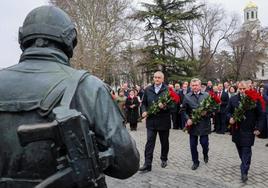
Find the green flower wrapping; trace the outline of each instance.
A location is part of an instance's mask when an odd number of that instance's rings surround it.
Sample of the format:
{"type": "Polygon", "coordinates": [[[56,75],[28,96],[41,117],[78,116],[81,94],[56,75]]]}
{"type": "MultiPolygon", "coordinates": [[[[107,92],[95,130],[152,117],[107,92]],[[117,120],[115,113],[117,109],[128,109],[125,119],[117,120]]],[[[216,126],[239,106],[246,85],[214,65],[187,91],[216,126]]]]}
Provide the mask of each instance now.
{"type": "Polygon", "coordinates": [[[186,125],[183,130],[185,132],[189,132],[193,125],[197,125],[202,119],[202,118],[208,114],[213,112],[219,109],[221,101],[219,97],[214,93],[213,92],[209,92],[209,96],[202,101],[201,102],[199,107],[195,109],[193,109],[192,114],[191,121],[192,119],[193,124],[191,125],[186,124],[186,125]]]}
{"type": "Polygon", "coordinates": [[[215,94],[211,93],[210,93],[209,97],[206,98],[201,102],[199,107],[193,110],[192,115],[192,120],[193,124],[195,124],[199,123],[202,119],[204,115],[202,114],[206,112],[207,114],[210,113],[211,113],[219,109],[220,100],[215,94]]]}
{"type": "Polygon", "coordinates": [[[158,100],[155,103],[154,101],[150,107],[149,106],[148,112],[148,116],[156,115],[156,114],[160,112],[160,110],[161,110],[159,106],[161,103],[168,106],[173,104],[177,104],[180,100],[180,98],[177,94],[172,88],[168,88],[168,90],[164,95],[160,96],[158,100]]]}

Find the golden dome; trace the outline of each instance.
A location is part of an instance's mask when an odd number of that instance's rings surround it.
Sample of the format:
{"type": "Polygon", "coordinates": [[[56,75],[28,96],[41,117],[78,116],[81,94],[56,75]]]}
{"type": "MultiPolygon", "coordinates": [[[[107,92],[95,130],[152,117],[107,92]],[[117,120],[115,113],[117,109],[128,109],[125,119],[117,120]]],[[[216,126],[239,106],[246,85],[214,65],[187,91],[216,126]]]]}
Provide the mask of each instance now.
{"type": "Polygon", "coordinates": [[[253,8],[257,8],[257,7],[256,3],[255,3],[251,1],[246,5],[245,9],[253,8]]]}

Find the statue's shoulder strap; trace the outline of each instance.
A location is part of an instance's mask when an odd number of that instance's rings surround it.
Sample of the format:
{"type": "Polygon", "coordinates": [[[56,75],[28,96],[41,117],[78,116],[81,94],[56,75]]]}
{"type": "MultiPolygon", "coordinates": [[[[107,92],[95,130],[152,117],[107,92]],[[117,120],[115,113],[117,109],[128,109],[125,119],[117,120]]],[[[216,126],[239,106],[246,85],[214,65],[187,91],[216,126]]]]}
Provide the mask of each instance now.
{"type": "Polygon", "coordinates": [[[85,77],[90,75],[87,71],[83,70],[78,70],[80,71],[75,71],[71,72],[69,76],[60,82],[57,86],[47,93],[41,102],[40,107],[39,114],[43,116],[44,116],[50,113],[53,108],[60,102],[61,103],[57,106],[64,106],[68,108],[69,108],[73,97],[79,84],[85,77]]]}
{"type": "Polygon", "coordinates": [[[63,106],[70,107],[71,102],[75,93],[79,83],[84,79],[86,75],[90,75],[89,74],[87,71],[81,70],[80,71],[76,71],[70,78],[71,79],[65,80],[67,81],[67,85],[64,93],[60,103],[60,106],[63,106]]]}

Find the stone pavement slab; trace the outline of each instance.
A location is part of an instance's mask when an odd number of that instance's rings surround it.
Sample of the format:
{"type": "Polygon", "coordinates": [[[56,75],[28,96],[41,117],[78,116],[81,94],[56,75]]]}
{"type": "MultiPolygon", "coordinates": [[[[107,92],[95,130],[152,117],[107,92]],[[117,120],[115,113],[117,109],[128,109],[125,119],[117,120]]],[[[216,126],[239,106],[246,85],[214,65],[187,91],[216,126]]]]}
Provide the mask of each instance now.
{"type": "MultiPolygon", "coordinates": [[[[154,158],[152,166],[152,171],[147,173],[137,173],[133,176],[125,180],[119,180],[106,176],[108,187],[115,188],[185,188],[200,188],[226,188],[237,188],[241,187],[246,188],[268,188],[268,148],[264,146],[268,141],[267,139],[256,139],[253,148],[253,153],[250,170],[248,176],[249,180],[245,183],[242,183],[240,179],[240,160],[235,147],[231,140],[231,136],[227,134],[223,135],[212,133],[209,138],[209,161],[206,165],[203,161],[202,149],[200,145],[198,145],[200,165],[196,171],[192,171],[191,168],[192,163],[189,145],[189,135],[179,130],[175,130],[171,129],[169,140],[170,144],[168,166],[164,169],[160,167],[161,162],[160,157],[160,146],[159,137],[157,137],[156,145],[154,153],[154,158]]],[[[144,159],[144,149],[146,141],[146,130],[144,122],[138,125],[138,131],[130,131],[130,133],[135,140],[141,156],[141,161],[140,165],[143,165],[144,159]]]]}

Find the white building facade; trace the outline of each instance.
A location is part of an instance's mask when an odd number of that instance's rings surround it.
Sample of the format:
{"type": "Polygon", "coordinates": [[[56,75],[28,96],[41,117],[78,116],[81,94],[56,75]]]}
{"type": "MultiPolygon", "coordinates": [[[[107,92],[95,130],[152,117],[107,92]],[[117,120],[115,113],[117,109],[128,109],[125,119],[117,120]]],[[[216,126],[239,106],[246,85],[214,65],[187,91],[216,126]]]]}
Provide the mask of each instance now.
{"type": "MultiPolygon", "coordinates": [[[[267,31],[267,28],[263,28],[258,18],[258,9],[257,5],[253,2],[251,0],[244,9],[244,22],[242,28],[243,31],[249,31],[257,35],[261,34],[261,32],[266,31],[267,31]]],[[[258,70],[256,73],[256,80],[264,81],[268,81],[268,51],[266,43],[268,43],[268,36],[265,36],[267,42],[263,43],[263,45],[260,45],[260,48],[265,48],[266,56],[258,60],[258,61],[262,63],[262,65],[258,66],[258,70]]],[[[257,62],[253,62],[251,63],[255,63],[257,62]]]]}

